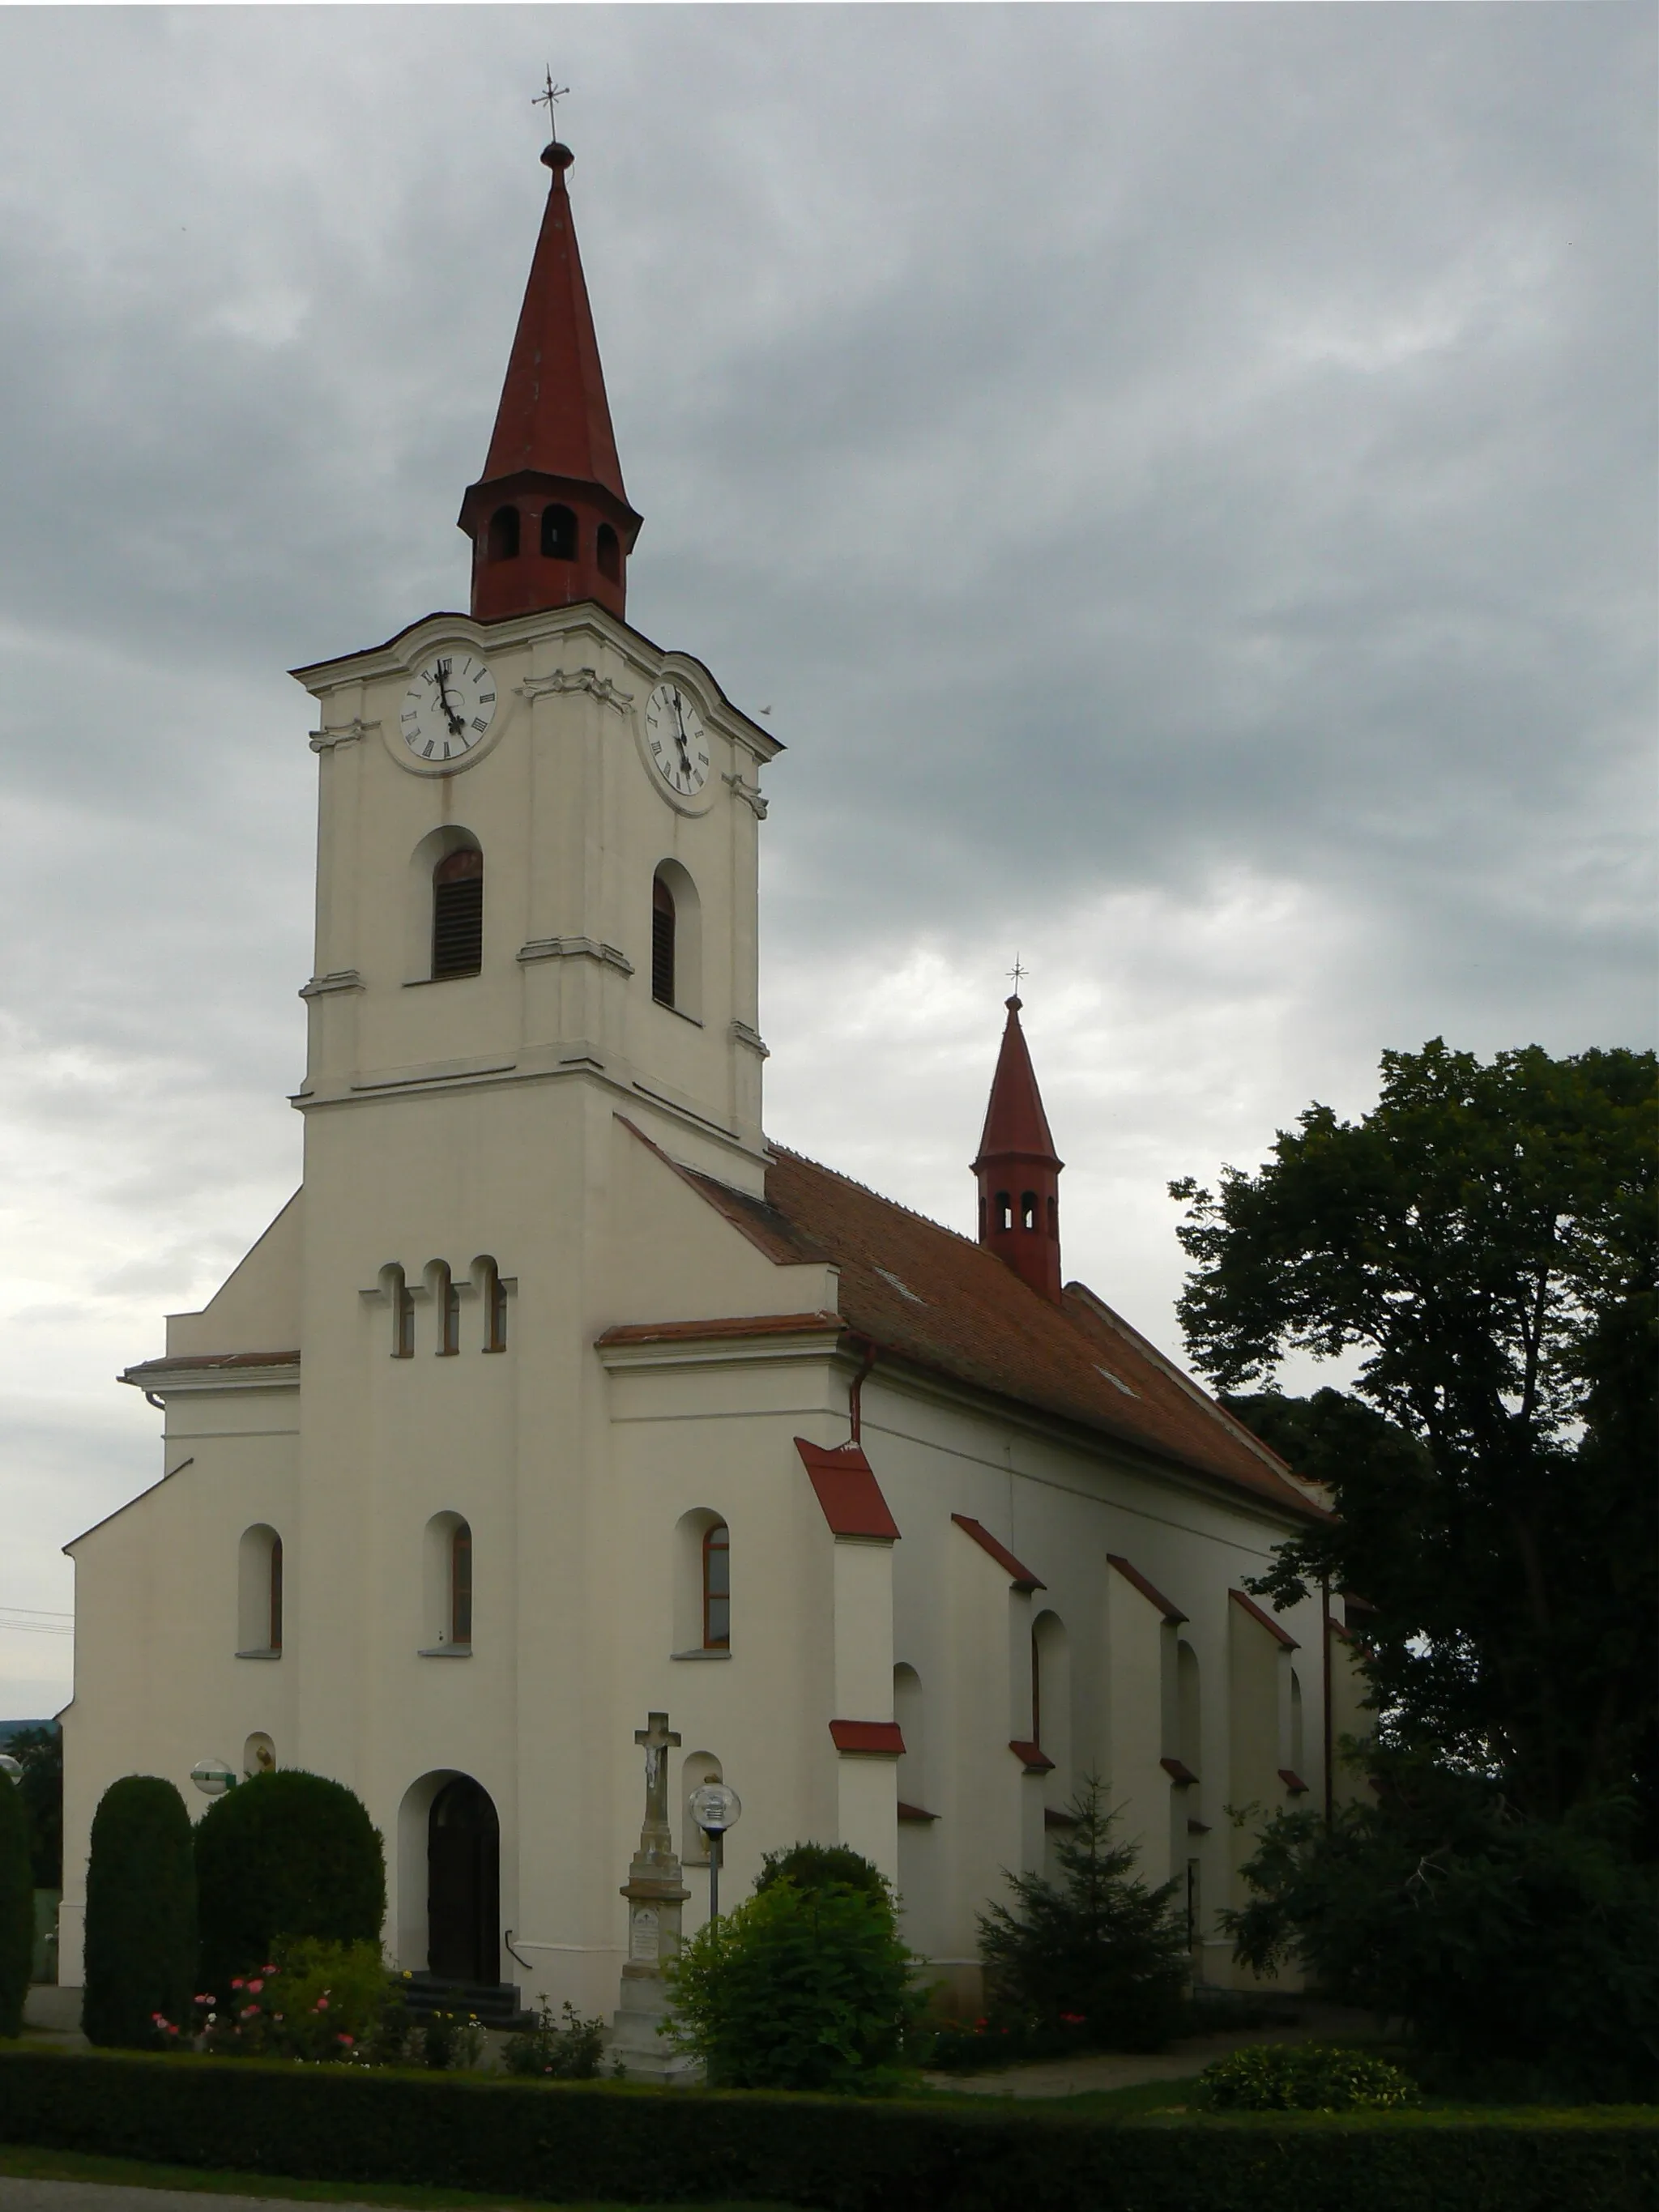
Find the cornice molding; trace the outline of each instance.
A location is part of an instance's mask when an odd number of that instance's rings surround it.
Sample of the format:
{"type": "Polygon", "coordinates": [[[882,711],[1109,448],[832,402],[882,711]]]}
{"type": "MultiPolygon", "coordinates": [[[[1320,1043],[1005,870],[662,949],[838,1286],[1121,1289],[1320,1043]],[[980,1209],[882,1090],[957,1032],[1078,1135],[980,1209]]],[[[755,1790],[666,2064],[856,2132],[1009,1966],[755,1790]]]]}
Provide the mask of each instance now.
{"type": "Polygon", "coordinates": [[[622,690],[608,678],[599,676],[592,666],[584,666],[572,672],[558,668],[544,676],[532,676],[516,688],[517,695],[530,703],[543,697],[586,692],[594,697],[601,705],[608,705],[624,714],[634,704],[635,694],[622,690]]]}
{"type": "Polygon", "coordinates": [[[518,962],[526,964],[549,959],[589,958],[616,968],[626,976],[635,973],[634,964],[619,948],[581,935],[526,941],[515,956],[518,962]]]}
{"type": "Polygon", "coordinates": [[[732,1034],[735,1041],[757,1053],[763,1060],[769,1058],[769,1049],[757,1031],[742,1020],[734,1018],[732,1024],[732,1034]]]}
{"type": "Polygon", "coordinates": [[[746,782],[740,772],[723,772],[722,779],[736,797],[749,806],[758,820],[765,820],[769,811],[768,803],[757,785],[752,786],[746,782]]]}
{"type": "Polygon", "coordinates": [[[311,750],[319,754],[357,741],[368,733],[379,731],[382,726],[379,720],[366,720],[355,716],[349,723],[337,728],[331,728],[325,726],[307,733],[311,750]]]}
{"type": "Polygon", "coordinates": [[[339,993],[362,991],[367,988],[359,970],[350,969],[313,976],[296,994],[304,1000],[339,993]]]}

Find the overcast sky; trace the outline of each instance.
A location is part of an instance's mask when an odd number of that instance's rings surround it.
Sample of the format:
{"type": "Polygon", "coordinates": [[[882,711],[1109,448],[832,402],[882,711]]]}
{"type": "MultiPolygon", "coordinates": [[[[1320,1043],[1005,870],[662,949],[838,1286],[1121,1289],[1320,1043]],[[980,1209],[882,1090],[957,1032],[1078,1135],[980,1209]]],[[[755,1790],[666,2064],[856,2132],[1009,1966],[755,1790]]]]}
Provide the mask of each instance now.
{"type": "MultiPolygon", "coordinates": [[[[561,124],[628,490],[647,519],[629,579],[635,624],[700,656],[790,747],[767,776],[763,1003],[771,1133],[959,1228],[971,1227],[972,1158],[1015,952],[1029,967],[1026,1023],[1060,1152],[1066,1265],[1171,1350],[1181,1266],[1167,1178],[1249,1164],[1312,1097],[1363,1111],[1382,1047],[1637,1044],[1650,1041],[1655,429],[1655,13],[1648,5],[33,9],[0,11],[0,720],[6,746],[1,1608],[69,1609],[64,1541],[161,1474],[158,1417],[112,1376],[161,1347],[162,1312],[200,1304],[295,1184],[314,807],[308,702],[284,670],[376,641],[467,591],[458,498],[481,465],[546,184],[532,92],[545,61],[573,88],[561,124]]],[[[0,1715],[49,1711],[69,1692],[67,1638],[0,1627],[0,1715]]]]}

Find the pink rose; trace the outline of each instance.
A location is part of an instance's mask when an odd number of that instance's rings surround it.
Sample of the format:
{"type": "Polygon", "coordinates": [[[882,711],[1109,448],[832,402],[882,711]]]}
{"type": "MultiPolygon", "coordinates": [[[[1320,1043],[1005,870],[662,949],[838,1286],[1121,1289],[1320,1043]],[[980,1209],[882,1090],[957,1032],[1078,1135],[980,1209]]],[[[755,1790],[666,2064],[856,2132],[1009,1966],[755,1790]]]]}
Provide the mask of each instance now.
{"type": "Polygon", "coordinates": [[[324,1995],[319,1998],[315,2009],[319,2011],[326,2011],[329,2008],[329,2001],[327,1996],[324,1995]]]}
{"type": "Polygon", "coordinates": [[[249,1979],[246,1985],[249,1994],[257,1995],[262,1990],[264,1984],[263,1980],[259,1978],[249,1979]]]}
{"type": "Polygon", "coordinates": [[[350,2048],[355,2043],[355,2038],[349,2034],[342,2033],[337,2037],[337,2040],[342,2045],[350,2048]]]}
{"type": "Polygon", "coordinates": [[[242,1978],[233,1978],[230,1984],[233,1989],[240,1989],[244,1985],[242,1978]]]}

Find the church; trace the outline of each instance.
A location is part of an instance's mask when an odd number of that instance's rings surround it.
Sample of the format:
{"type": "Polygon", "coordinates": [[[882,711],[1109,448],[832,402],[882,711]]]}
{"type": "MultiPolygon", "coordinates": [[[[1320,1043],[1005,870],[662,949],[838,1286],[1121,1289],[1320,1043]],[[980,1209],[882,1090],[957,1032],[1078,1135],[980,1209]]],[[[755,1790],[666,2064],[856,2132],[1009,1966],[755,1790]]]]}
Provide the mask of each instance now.
{"type": "Polygon", "coordinates": [[[159,1480],[70,1547],[78,1584],[75,1696],[67,1710],[63,1979],[77,1982],[88,1832],[101,1792],[127,1771],[189,1780],[198,1762],[305,1767],[350,1784],[386,1839],[389,1955],[415,1975],[608,2014],[629,1948],[625,1880],[641,1808],[639,1731],[666,1714],[667,1799],[693,1929],[708,1910],[708,1845],[687,1803],[700,1784],[724,1780],[743,1803],[725,1848],[725,1901],[744,1895],[764,1852],[807,1838],[851,1844],[893,1878],[909,1944],[964,2004],[976,1998],[975,1918],[1012,1870],[1043,1868],[1082,1778],[1099,1775],[1150,1879],[1179,1885],[1199,1979],[1227,1984],[1237,1973],[1217,1923],[1251,1841],[1226,1809],[1328,1802],[1331,1741],[1356,1721],[1340,1600],[1273,1615],[1243,1587],[1322,1504],[1263,1445],[1061,1264],[1060,1164],[1012,997],[976,1153],[977,1239],[939,1225],[763,1135],[757,860],[776,742],[690,652],[660,647],[628,623],[627,568],[641,520],[625,492],[568,195],[568,149],[550,145],[550,191],[485,464],[459,508],[471,551],[470,611],[428,613],[387,641],[301,668],[319,780],[314,972],[307,981],[303,1185],[203,1310],[167,1316],[165,1351],[123,1376],[163,1417],[159,1480]]]}

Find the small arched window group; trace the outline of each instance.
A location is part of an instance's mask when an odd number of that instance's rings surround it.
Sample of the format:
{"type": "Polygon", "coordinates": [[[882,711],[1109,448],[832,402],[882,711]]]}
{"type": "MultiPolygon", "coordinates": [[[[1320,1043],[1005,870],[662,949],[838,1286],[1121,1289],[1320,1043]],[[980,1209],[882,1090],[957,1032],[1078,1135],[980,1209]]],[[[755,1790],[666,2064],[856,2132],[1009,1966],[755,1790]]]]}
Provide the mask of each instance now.
{"type": "MultiPolygon", "coordinates": [[[[1051,1239],[1058,1236],[1057,1198],[1052,1194],[1047,1197],[1046,1206],[1037,1193],[1028,1189],[1019,1194],[1018,1214],[1018,1225],[1024,1231],[1034,1232],[1044,1227],[1051,1239]]],[[[1012,1231],[1017,1218],[1013,1195],[1006,1191],[996,1192],[993,1202],[995,1228],[1000,1231],[1012,1231]]]]}
{"type": "MultiPolygon", "coordinates": [[[[440,1357],[458,1356],[462,1349],[462,1308],[465,1291],[447,1262],[438,1261],[427,1268],[428,1292],[434,1313],[434,1352],[440,1357]]],[[[475,1260],[471,1273],[478,1294],[483,1325],[480,1349],[488,1353],[503,1352],[508,1346],[508,1288],[492,1257],[475,1260]]],[[[382,1281],[391,1313],[392,1358],[412,1360],[416,1352],[416,1291],[410,1286],[402,1267],[394,1265],[382,1270],[382,1281]]]]}
{"type": "MultiPolygon", "coordinates": [[[[564,503],[551,502],[542,508],[536,527],[536,542],[541,558],[574,563],[580,556],[580,526],[576,514],[564,503]]],[[[485,534],[485,558],[491,563],[516,560],[523,550],[524,520],[517,506],[504,505],[493,513],[485,534]]],[[[621,574],[621,547],[617,533],[609,523],[600,523],[594,538],[594,564],[608,580],[619,581],[621,574]]]]}

